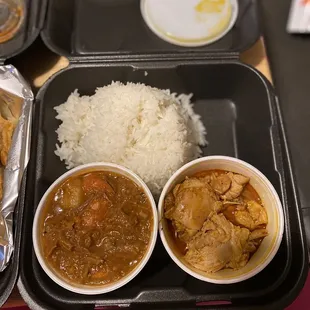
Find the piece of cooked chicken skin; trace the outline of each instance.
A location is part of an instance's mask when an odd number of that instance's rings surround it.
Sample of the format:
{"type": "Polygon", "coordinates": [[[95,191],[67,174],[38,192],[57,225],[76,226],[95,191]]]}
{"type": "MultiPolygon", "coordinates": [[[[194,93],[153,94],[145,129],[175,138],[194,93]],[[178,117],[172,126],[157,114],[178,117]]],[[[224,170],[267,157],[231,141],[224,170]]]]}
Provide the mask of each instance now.
{"type": "Polygon", "coordinates": [[[179,237],[185,241],[187,235],[191,236],[200,229],[205,221],[212,213],[216,213],[220,211],[222,207],[222,203],[218,199],[213,190],[204,179],[194,178],[190,178],[174,188],[173,193],[174,199],[173,206],[166,209],[165,217],[171,220],[174,222],[174,226],[179,233],[180,231],[179,237]]]}
{"type": "Polygon", "coordinates": [[[236,269],[243,267],[247,262],[249,258],[249,252],[247,251],[247,245],[250,233],[248,229],[236,226],[227,220],[223,214],[216,214],[206,221],[200,232],[196,234],[192,240],[188,244],[188,251],[185,256],[186,261],[187,261],[196,268],[208,272],[215,272],[225,267],[236,269]]]}

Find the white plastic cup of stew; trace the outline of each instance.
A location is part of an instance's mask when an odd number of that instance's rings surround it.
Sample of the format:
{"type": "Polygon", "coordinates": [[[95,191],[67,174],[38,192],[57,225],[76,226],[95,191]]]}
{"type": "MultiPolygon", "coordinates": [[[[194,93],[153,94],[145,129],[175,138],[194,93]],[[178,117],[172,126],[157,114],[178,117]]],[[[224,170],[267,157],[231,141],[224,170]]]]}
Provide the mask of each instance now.
{"type": "Polygon", "coordinates": [[[111,163],[92,163],[88,164],[82,165],[70,170],[61,176],[50,186],[41,199],[37,208],[34,219],[32,232],[33,238],[33,244],[35,253],[40,265],[47,275],[56,283],[62,287],[70,291],[81,294],[88,295],[104,294],[115,290],[125,285],[137,276],[147,263],[152,253],[156,243],[158,228],[158,220],[156,204],[150,190],[140,177],[128,169],[119,165],[111,163]],[[100,286],[101,285],[86,285],[76,284],[65,279],[55,272],[46,262],[42,253],[39,235],[40,233],[39,229],[40,225],[41,217],[40,217],[50,193],[58,186],[70,177],[91,172],[93,171],[98,172],[105,171],[119,174],[128,178],[142,188],[148,199],[152,209],[153,219],[153,224],[148,248],[140,262],[130,273],[117,281],[100,286]]]}
{"type": "Polygon", "coordinates": [[[203,281],[218,284],[228,284],[237,283],[248,279],[254,276],[264,269],[272,260],[278,251],[282,240],[284,229],[284,223],[283,208],[279,196],[271,183],[264,174],[247,162],[232,157],[222,156],[208,156],[190,162],[182,167],[173,174],[166,184],[161,194],[158,205],[159,229],[161,239],[166,250],[172,259],[183,271],[196,278],[203,281]],[[241,174],[250,178],[250,183],[259,195],[267,213],[268,217],[268,223],[266,227],[268,231],[268,236],[264,238],[261,244],[245,266],[240,269],[236,270],[226,268],[213,273],[209,273],[196,269],[185,260],[178,250],[169,230],[167,221],[164,216],[164,201],[167,194],[173,189],[175,185],[184,181],[185,177],[189,177],[199,172],[214,169],[225,170],[241,174]]]}

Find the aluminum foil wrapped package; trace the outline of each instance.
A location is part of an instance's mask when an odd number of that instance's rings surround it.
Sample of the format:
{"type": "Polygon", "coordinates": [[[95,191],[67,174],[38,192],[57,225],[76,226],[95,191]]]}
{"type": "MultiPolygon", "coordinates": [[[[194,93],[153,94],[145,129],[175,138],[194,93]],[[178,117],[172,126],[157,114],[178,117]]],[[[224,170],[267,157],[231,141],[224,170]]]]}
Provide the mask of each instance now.
{"type": "Polygon", "coordinates": [[[17,70],[10,64],[5,66],[0,66],[0,198],[2,199],[0,209],[0,271],[4,270],[8,264],[14,248],[13,228],[14,210],[15,209],[22,177],[29,160],[30,145],[31,123],[33,98],[33,94],[29,86],[17,70]]]}

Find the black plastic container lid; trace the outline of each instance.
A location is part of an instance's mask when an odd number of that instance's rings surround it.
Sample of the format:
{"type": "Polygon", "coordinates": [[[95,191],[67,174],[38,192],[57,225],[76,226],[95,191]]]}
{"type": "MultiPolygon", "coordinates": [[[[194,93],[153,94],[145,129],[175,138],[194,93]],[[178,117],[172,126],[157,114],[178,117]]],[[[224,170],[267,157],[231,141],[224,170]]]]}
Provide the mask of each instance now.
{"type": "Polygon", "coordinates": [[[239,11],[237,21],[231,30],[221,39],[209,45],[198,47],[182,47],[170,44],[159,38],[149,29],[141,15],[139,0],[55,0],[50,0],[47,9],[45,25],[42,33],[42,37],[47,46],[56,53],[67,57],[72,61],[83,60],[93,61],[99,58],[109,59],[114,58],[121,60],[137,56],[141,59],[146,58],[151,59],[164,57],[179,58],[189,57],[193,58],[213,55],[217,56],[238,53],[252,46],[260,36],[260,30],[257,13],[256,0],[239,0],[239,11]]]}
{"type": "Polygon", "coordinates": [[[13,37],[9,40],[0,44],[0,64],[3,63],[7,59],[22,52],[24,50],[31,45],[39,34],[43,26],[45,14],[46,6],[46,0],[24,0],[25,8],[25,15],[21,25],[19,29],[13,37]]]}

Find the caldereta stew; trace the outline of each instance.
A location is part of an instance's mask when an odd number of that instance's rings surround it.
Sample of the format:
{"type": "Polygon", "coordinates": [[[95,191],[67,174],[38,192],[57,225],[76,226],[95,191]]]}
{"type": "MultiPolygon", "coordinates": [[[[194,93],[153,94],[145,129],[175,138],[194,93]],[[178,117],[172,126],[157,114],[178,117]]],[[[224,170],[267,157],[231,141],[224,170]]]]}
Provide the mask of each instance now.
{"type": "Polygon", "coordinates": [[[268,234],[266,227],[268,220],[267,213],[257,192],[249,183],[250,179],[246,176],[228,171],[218,170],[211,170],[201,172],[191,177],[186,178],[182,183],[176,185],[170,193],[165,197],[165,217],[168,221],[168,225],[172,237],[179,253],[191,265],[200,270],[207,272],[215,272],[225,268],[238,269],[244,267],[252,256],[256,252],[262,241],[268,234]]]}
{"type": "Polygon", "coordinates": [[[115,173],[105,172],[91,172],[71,177],[56,188],[48,197],[41,217],[40,228],[40,241],[43,252],[44,258],[54,271],[70,282],[87,285],[102,285],[116,281],[130,273],[140,262],[147,250],[151,237],[153,218],[151,205],[144,191],[131,180],[115,173]]]}

